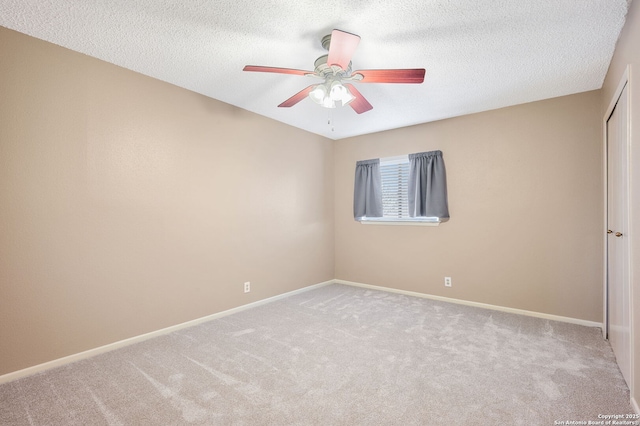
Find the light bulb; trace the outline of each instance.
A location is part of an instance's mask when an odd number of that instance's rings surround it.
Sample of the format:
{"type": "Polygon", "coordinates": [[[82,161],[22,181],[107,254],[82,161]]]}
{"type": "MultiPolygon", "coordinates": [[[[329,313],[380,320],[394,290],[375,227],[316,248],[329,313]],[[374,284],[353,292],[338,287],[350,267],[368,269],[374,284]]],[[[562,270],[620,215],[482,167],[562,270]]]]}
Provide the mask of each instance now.
{"type": "Polygon", "coordinates": [[[350,92],[348,88],[344,87],[345,91],[344,94],[341,99],[342,103],[343,106],[347,105],[354,100],[355,100],[355,96],[350,92]]]}
{"type": "Polygon", "coordinates": [[[348,92],[346,88],[338,81],[335,81],[331,84],[330,95],[331,100],[336,101],[341,101],[347,93],[348,92]]]}
{"type": "Polygon", "coordinates": [[[334,101],[329,97],[331,96],[326,96],[328,97],[325,97],[322,103],[322,106],[326,108],[335,108],[335,101],[334,101]]]}
{"type": "Polygon", "coordinates": [[[309,97],[316,103],[322,105],[327,93],[326,89],[323,84],[319,84],[309,93],[309,97]]]}

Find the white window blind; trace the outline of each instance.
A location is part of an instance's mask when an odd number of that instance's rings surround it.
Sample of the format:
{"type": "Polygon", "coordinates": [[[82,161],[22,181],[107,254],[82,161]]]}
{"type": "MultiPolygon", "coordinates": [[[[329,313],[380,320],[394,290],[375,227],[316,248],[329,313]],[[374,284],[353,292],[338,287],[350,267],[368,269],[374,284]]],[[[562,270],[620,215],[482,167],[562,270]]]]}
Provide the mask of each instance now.
{"type": "Polygon", "coordinates": [[[408,201],[408,192],[409,162],[408,155],[395,157],[382,158],[380,162],[380,169],[382,184],[382,193],[383,217],[391,219],[402,219],[409,218],[408,201]]]}

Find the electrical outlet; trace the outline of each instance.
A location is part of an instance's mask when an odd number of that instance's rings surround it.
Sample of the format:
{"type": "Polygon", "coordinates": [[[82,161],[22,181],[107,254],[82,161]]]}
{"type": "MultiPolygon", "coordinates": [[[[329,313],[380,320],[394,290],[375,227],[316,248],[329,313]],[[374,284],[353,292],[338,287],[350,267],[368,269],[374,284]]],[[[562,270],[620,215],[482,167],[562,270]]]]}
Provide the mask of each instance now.
{"type": "Polygon", "coordinates": [[[451,277],[445,277],[444,279],[444,283],[445,287],[452,287],[452,282],[451,277]]]}
{"type": "Polygon", "coordinates": [[[244,285],[244,293],[246,293],[250,292],[250,282],[245,282],[244,285]]]}

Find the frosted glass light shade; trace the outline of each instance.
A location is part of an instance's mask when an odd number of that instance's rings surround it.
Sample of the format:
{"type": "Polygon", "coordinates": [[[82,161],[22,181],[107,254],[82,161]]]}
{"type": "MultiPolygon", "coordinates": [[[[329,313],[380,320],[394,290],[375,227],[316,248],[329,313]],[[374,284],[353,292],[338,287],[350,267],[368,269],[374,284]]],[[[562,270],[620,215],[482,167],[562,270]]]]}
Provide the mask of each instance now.
{"type": "Polygon", "coordinates": [[[322,105],[325,98],[327,94],[327,90],[323,84],[319,84],[309,93],[309,97],[316,103],[322,105]]]}

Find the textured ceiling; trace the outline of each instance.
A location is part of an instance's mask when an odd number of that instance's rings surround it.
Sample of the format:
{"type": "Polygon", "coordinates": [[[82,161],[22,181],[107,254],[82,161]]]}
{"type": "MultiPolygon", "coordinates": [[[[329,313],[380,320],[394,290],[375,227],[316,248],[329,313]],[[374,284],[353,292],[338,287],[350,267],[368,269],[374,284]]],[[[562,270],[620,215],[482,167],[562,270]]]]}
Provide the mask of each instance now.
{"type": "Polygon", "coordinates": [[[1,0],[0,5],[0,25],[118,65],[332,139],[338,139],[601,88],[628,8],[628,0],[367,0],[327,0],[320,2],[284,0],[263,1],[247,0],[1,0]],[[303,76],[242,72],[245,64],[313,70],[314,59],[326,53],[321,47],[321,38],[335,28],[359,35],[362,39],[352,59],[354,69],[426,68],[424,84],[357,84],[358,89],[374,107],[372,111],[358,115],[349,107],[327,110],[306,99],[291,108],[277,108],[278,104],[315,81],[303,76]]]}

